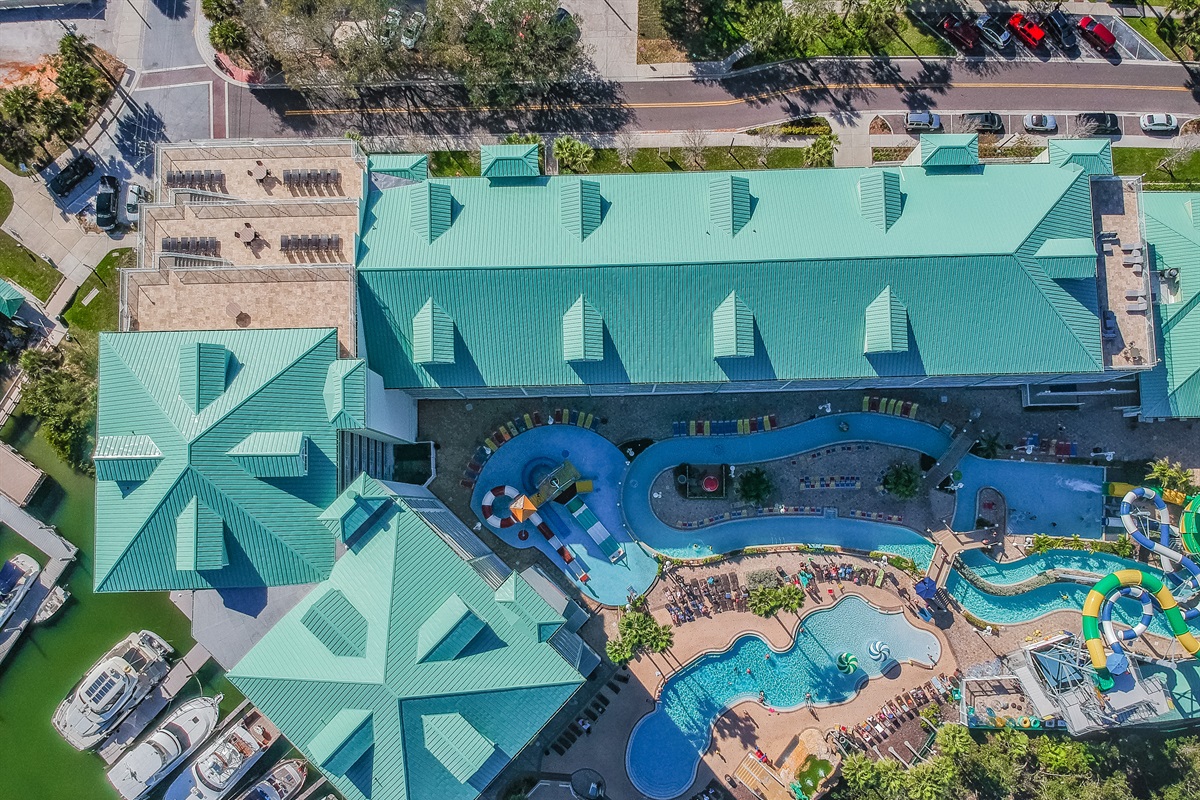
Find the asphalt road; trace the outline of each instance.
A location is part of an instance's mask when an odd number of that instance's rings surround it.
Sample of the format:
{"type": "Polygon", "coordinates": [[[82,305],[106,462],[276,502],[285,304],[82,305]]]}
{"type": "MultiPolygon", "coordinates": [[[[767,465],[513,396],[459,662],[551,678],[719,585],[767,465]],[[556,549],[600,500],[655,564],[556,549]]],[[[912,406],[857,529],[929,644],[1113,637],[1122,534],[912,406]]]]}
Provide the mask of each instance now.
{"type": "Polygon", "coordinates": [[[876,113],[928,107],[942,112],[977,110],[1069,112],[1104,111],[1121,113],[1166,112],[1187,115],[1200,114],[1200,72],[1194,73],[1177,64],[1085,62],[1018,62],[934,60],[830,60],[812,65],[782,65],[722,80],[674,80],[588,84],[562,88],[507,113],[471,107],[456,89],[404,87],[375,92],[353,100],[342,98],[310,99],[290,90],[228,88],[229,137],[252,137],[341,135],[350,128],[370,135],[455,134],[517,130],[568,130],[606,132],[627,128],[639,130],[737,129],[809,113],[823,113],[849,124],[861,119],[864,125],[876,113]]]}

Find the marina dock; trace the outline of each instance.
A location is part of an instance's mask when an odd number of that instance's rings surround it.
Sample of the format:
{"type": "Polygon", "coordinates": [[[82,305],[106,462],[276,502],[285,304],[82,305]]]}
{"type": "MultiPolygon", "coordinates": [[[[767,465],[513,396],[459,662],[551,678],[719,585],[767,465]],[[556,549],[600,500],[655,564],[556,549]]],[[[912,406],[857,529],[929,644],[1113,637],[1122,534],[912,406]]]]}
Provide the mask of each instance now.
{"type": "Polygon", "coordinates": [[[38,609],[75,559],[77,548],[59,534],[53,527],[36,519],[5,493],[0,493],[0,522],[18,534],[50,560],[42,569],[37,581],[29,590],[0,634],[0,665],[13,650],[38,609]]]}
{"type": "Polygon", "coordinates": [[[100,746],[98,753],[107,765],[113,764],[125,749],[131,745],[185,687],[192,678],[210,659],[210,654],[203,646],[196,644],[185,656],[176,663],[163,682],[141,702],[113,733],[100,746]]]}

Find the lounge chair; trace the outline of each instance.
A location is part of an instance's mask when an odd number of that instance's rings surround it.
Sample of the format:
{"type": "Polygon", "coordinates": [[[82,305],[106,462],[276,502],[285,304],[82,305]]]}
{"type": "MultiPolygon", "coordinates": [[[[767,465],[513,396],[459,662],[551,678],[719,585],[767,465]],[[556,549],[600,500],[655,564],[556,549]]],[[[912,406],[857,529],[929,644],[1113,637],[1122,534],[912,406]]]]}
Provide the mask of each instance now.
{"type": "Polygon", "coordinates": [[[880,398],[876,397],[872,397],[870,401],[869,411],[874,412],[878,412],[880,409],[880,398]]]}
{"type": "Polygon", "coordinates": [[[866,412],[870,410],[869,408],[871,399],[869,395],[864,395],[862,405],[862,411],[866,412]]]}
{"type": "Polygon", "coordinates": [[[1129,313],[1145,312],[1148,308],[1148,304],[1145,298],[1143,297],[1134,302],[1127,303],[1126,310],[1129,313]]]}

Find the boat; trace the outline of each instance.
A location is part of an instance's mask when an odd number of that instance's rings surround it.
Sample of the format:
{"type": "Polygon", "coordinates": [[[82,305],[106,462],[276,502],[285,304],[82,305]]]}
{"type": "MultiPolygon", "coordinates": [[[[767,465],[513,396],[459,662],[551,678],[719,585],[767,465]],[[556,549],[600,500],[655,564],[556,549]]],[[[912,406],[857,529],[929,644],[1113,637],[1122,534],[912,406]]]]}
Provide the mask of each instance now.
{"type": "Polygon", "coordinates": [[[108,779],[124,800],[137,800],[143,797],[207,740],[216,729],[219,718],[219,704],[223,695],[212,697],[199,697],[185,702],[167,716],[155,730],[121,758],[108,772],[108,779]]]}
{"type": "Polygon", "coordinates": [[[55,586],[47,596],[33,617],[32,624],[40,624],[44,623],[56,615],[66,603],[71,596],[69,591],[60,586],[55,586]]]}
{"type": "Polygon", "coordinates": [[[280,763],[264,778],[243,794],[237,800],[288,800],[297,794],[304,785],[307,774],[304,762],[299,759],[292,759],[280,763]]]}
{"type": "Polygon", "coordinates": [[[187,769],[174,780],[163,795],[163,800],[220,800],[228,795],[274,742],[278,732],[257,710],[253,710],[222,733],[200,753],[187,769]]]}
{"type": "Polygon", "coordinates": [[[17,554],[0,566],[0,629],[8,621],[36,580],[41,568],[33,558],[25,554],[17,554]]]}
{"type": "Polygon", "coordinates": [[[86,673],[83,679],[59,706],[53,717],[54,726],[69,744],[79,750],[88,750],[99,744],[169,673],[167,657],[174,649],[153,632],[144,630],[130,635],[110,650],[86,673]]]}

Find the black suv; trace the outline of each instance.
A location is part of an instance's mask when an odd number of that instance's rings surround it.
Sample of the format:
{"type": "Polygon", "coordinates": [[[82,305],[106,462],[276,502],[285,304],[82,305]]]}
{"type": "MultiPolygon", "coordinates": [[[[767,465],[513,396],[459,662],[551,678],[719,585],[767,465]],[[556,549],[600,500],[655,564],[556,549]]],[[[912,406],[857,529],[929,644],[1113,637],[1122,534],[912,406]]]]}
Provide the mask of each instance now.
{"type": "Polygon", "coordinates": [[[1078,44],[1073,25],[1065,13],[1057,8],[1042,16],[1040,21],[1043,28],[1049,34],[1066,50],[1073,50],[1077,48],[1078,44]]]}
{"type": "Polygon", "coordinates": [[[52,192],[60,197],[66,197],[80,182],[94,171],[96,165],[87,155],[80,155],[67,164],[63,169],[48,182],[47,186],[52,192]]]}
{"type": "Polygon", "coordinates": [[[973,112],[960,115],[964,130],[991,133],[1002,133],[1004,128],[1002,119],[998,114],[991,112],[973,112]]]}
{"type": "Polygon", "coordinates": [[[116,227],[118,220],[118,201],[120,185],[116,177],[109,175],[103,175],[100,180],[100,187],[96,199],[96,209],[95,216],[97,227],[106,231],[116,227]]]}
{"type": "Polygon", "coordinates": [[[1108,113],[1085,113],[1075,116],[1075,123],[1077,127],[1083,127],[1098,135],[1120,135],[1122,131],[1119,118],[1116,114],[1108,113]]]}

